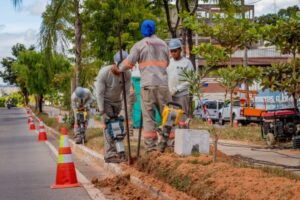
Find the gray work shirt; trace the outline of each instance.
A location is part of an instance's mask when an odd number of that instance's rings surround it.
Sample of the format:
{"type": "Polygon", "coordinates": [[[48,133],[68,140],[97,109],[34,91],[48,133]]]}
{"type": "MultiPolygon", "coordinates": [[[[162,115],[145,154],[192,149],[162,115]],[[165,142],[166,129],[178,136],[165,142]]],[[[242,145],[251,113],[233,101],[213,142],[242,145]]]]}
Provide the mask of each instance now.
{"type": "MultiPolygon", "coordinates": [[[[101,68],[97,76],[96,81],[96,97],[98,106],[100,113],[104,111],[104,102],[107,103],[105,102],[112,104],[121,104],[122,102],[123,87],[122,80],[122,73],[118,76],[114,75],[111,71],[112,65],[108,65],[110,66],[105,66],[101,68]]],[[[131,73],[128,71],[125,72],[125,85],[127,97],[129,95],[131,80],[131,73]]]]}
{"type": "Polygon", "coordinates": [[[121,71],[124,71],[126,67],[132,68],[137,63],[138,63],[141,76],[141,87],[152,86],[168,86],[168,76],[166,70],[169,64],[169,52],[167,44],[162,40],[153,34],[151,37],[146,37],[137,43],[131,48],[130,53],[126,59],[121,63],[120,68],[121,71]]]}

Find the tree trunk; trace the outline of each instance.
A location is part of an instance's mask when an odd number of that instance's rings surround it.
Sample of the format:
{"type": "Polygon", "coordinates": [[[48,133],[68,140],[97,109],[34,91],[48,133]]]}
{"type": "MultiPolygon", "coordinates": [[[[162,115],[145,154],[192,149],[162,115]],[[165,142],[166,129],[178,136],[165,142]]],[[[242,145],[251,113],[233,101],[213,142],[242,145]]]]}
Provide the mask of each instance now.
{"type": "Polygon", "coordinates": [[[28,106],[29,104],[29,98],[28,94],[24,94],[24,100],[25,106],[28,106]]]}
{"type": "Polygon", "coordinates": [[[233,126],[233,115],[232,117],[233,111],[233,90],[231,90],[230,93],[230,124],[232,128],[233,126]]]}
{"type": "Polygon", "coordinates": [[[186,57],[186,28],[183,28],[182,31],[182,53],[183,57],[186,57]]]}
{"type": "MultiPolygon", "coordinates": [[[[245,81],[246,98],[247,106],[251,107],[250,106],[250,100],[249,89],[249,85],[247,81],[245,81]]],[[[246,46],[244,49],[243,65],[245,67],[249,66],[248,65],[248,50],[246,46]]]]}
{"type": "Polygon", "coordinates": [[[28,106],[29,102],[29,95],[27,90],[22,90],[22,93],[24,97],[24,102],[25,106],[28,106]]]}
{"type": "Polygon", "coordinates": [[[174,38],[176,38],[177,37],[176,32],[177,27],[173,28],[172,25],[172,23],[170,15],[169,5],[169,1],[167,0],[163,0],[164,8],[165,10],[167,23],[170,34],[171,32],[171,37],[174,38]]]}
{"type": "Polygon", "coordinates": [[[43,111],[43,95],[39,95],[38,98],[38,103],[39,113],[42,113],[43,111]]]}
{"type": "Polygon", "coordinates": [[[79,0],[75,0],[75,14],[76,18],[75,23],[75,66],[76,82],[76,86],[79,86],[80,84],[80,80],[81,62],[81,52],[82,34],[82,24],[80,16],[80,2],[79,0]]]}
{"type": "Polygon", "coordinates": [[[38,108],[38,95],[35,95],[35,109],[37,112],[38,108]]]}
{"type": "Polygon", "coordinates": [[[189,59],[190,59],[193,65],[195,71],[196,68],[195,57],[196,59],[195,54],[192,54],[193,44],[193,35],[192,30],[188,28],[187,31],[187,37],[189,52],[190,56],[189,54],[189,59]]]}
{"type": "Polygon", "coordinates": [[[217,156],[218,148],[218,141],[219,137],[217,133],[216,134],[216,130],[212,130],[214,131],[214,147],[213,160],[214,164],[217,160],[217,156]]]}

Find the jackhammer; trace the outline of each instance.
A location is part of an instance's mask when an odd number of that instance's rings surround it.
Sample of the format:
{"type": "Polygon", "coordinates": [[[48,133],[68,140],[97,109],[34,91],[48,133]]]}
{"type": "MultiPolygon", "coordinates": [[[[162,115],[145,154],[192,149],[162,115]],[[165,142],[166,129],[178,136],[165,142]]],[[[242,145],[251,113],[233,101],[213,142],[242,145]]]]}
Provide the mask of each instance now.
{"type": "Polygon", "coordinates": [[[167,145],[172,128],[178,125],[182,126],[184,126],[183,129],[186,126],[188,126],[189,120],[187,117],[184,122],[182,118],[184,114],[184,112],[181,105],[174,102],[168,102],[165,106],[162,113],[162,130],[160,131],[161,139],[159,145],[160,152],[164,152],[167,146],[167,145]]]}
{"type": "Polygon", "coordinates": [[[126,135],[125,133],[124,126],[124,118],[121,116],[117,117],[109,118],[105,119],[106,128],[105,131],[107,131],[108,135],[113,139],[116,149],[120,159],[120,162],[125,161],[126,161],[125,149],[123,141],[126,135]]]}

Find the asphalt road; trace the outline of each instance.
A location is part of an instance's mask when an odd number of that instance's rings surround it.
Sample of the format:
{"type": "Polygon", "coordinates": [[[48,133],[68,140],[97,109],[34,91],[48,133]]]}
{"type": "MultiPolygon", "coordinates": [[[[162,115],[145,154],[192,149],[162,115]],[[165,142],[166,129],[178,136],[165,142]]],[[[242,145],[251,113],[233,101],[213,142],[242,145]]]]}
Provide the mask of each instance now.
{"type": "Polygon", "coordinates": [[[7,200],[70,200],[82,200],[91,199],[83,187],[64,189],[50,189],[50,187],[55,181],[56,173],[57,159],[46,145],[42,142],[38,142],[36,134],[28,130],[27,119],[25,109],[19,109],[15,108],[8,110],[9,109],[0,108],[0,199],[7,200]]]}

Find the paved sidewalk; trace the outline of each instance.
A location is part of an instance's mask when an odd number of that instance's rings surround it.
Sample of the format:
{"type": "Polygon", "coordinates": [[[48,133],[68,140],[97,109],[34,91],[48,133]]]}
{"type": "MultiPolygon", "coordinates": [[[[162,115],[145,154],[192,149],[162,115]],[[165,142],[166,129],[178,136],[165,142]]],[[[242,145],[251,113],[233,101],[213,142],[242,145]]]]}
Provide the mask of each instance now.
{"type": "Polygon", "coordinates": [[[241,143],[223,140],[219,140],[218,149],[228,155],[233,156],[238,155],[243,157],[247,159],[247,160],[256,164],[280,167],[300,174],[300,151],[291,149],[268,148],[264,146],[254,145],[248,145],[241,143]]]}

